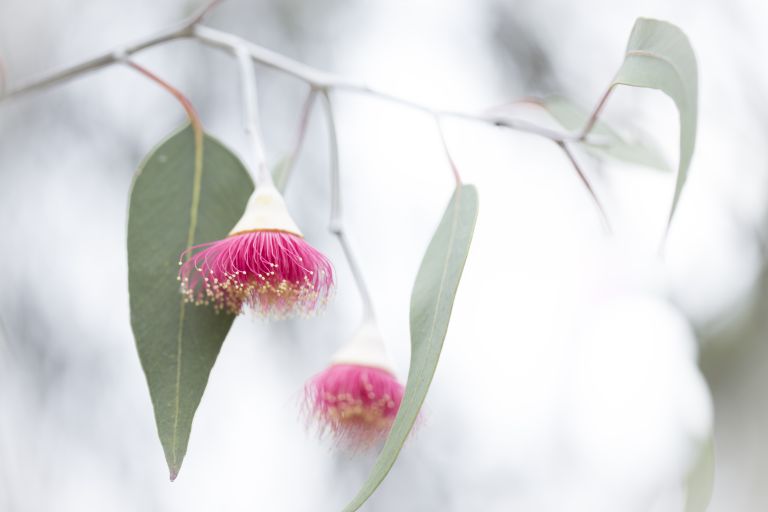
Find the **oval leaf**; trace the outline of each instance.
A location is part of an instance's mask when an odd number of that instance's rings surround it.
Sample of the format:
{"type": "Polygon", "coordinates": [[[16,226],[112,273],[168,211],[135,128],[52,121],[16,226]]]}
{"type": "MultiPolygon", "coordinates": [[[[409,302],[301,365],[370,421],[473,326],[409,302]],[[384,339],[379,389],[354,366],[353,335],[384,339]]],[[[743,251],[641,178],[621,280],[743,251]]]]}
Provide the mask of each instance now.
{"type": "Polygon", "coordinates": [[[177,475],[186,452],[192,421],[206,385],[210,372],[234,317],[225,313],[216,314],[211,307],[189,305],[183,301],[177,278],[179,256],[188,246],[223,238],[241,215],[253,187],[250,177],[236,156],[213,138],[205,136],[202,152],[196,150],[194,131],[188,126],[170,137],[151,152],[135,175],[130,198],[128,230],[128,261],[131,322],[141,363],[147,379],[160,439],[173,481],[177,475]]]}
{"type": "MultiPolygon", "coordinates": [[[[641,165],[665,171],[669,171],[669,166],[662,156],[660,151],[649,142],[643,140],[627,141],[607,124],[598,120],[591,131],[600,137],[600,144],[583,143],[583,147],[589,152],[598,157],[605,156],[630,163],[641,165]]],[[[551,96],[538,103],[564,128],[572,132],[576,131],[586,124],[590,114],[589,112],[567,99],[559,96],[551,96]]]]}
{"type": "Polygon", "coordinates": [[[423,259],[412,291],[410,314],[411,344],[411,356],[409,373],[403,399],[393,426],[368,479],[356,496],[345,508],[344,512],[352,512],[358,509],[380,485],[394,464],[406,439],[416,420],[434,375],[446,334],[454,300],[471,242],[478,211],[477,189],[471,185],[461,185],[456,190],[430,243],[423,259]]]}
{"type": "Polygon", "coordinates": [[[674,196],[669,217],[670,223],[686,180],[696,140],[698,99],[698,75],[695,54],[685,34],[677,27],[667,22],[651,19],[639,18],[635,24],[628,43],[624,61],[611,86],[622,84],[631,86],[658,89],[668,95],[675,103],[679,113],[680,125],[680,155],[674,196]]]}

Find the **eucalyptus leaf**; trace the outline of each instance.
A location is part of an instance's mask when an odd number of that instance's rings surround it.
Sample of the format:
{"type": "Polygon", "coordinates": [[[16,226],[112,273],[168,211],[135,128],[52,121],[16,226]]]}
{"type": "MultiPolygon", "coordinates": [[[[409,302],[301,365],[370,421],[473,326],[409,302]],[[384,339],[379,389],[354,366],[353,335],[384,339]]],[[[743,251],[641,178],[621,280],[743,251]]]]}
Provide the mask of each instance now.
{"type": "Polygon", "coordinates": [[[134,178],[130,199],[127,241],[131,322],[141,363],[147,379],[159,435],[172,480],[176,477],[186,453],[193,417],[203,394],[210,372],[234,317],[224,313],[215,313],[211,307],[184,303],[177,279],[180,254],[190,246],[223,238],[239,218],[254,187],[246,170],[234,154],[213,138],[205,135],[202,147],[196,146],[194,129],[187,125],[153,150],[141,165],[134,178]]]}
{"type": "MultiPolygon", "coordinates": [[[[619,160],[665,171],[670,171],[668,164],[661,155],[661,151],[648,141],[642,140],[627,141],[622,136],[603,121],[597,121],[591,132],[600,140],[597,144],[584,143],[583,147],[589,152],[598,157],[606,156],[619,160]]],[[[564,128],[571,132],[575,132],[585,125],[589,117],[590,112],[569,100],[558,96],[552,96],[541,101],[540,105],[564,128]]]]}
{"type": "Polygon", "coordinates": [[[447,330],[455,297],[472,238],[478,210],[477,190],[471,185],[460,185],[456,190],[428,247],[418,272],[412,293],[410,310],[411,352],[410,368],[403,400],[389,435],[367,480],[357,495],[343,511],[350,512],[357,510],[372,494],[382,482],[394,464],[418,416],[435,372],[447,330]]]}
{"type": "Polygon", "coordinates": [[[677,27],[667,22],[640,17],[636,22],[629,39],[623,63],[610,87],[622,84],[631,86],[657,89],[668,95],[674,102],[679,112],[680,132],[680,153],[675,190],[669,217],[670,223],[674,214],[686,180],[695,145],[697,125],[698,95],[698,75],[695,54],[685,34],[677,27]]]}
{"type": "Polygon", "coordinates": [[[709,505],[713,490],[715,474],[715,467],[714,444],[711,437],[702,446],[697,462],[689,474],[687,481],[687,491],[685,512],[705,512],[709,505]]]}

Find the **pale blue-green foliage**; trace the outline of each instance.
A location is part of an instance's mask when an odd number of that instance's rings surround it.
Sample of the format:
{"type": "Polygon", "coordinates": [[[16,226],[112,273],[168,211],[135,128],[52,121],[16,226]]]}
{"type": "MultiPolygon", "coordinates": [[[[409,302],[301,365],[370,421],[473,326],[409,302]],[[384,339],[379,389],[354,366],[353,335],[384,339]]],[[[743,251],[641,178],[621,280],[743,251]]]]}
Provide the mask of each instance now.
{"type": "Polygon", "coordinates": [[[184,303],[177,279],[179,255],[191,245],[224,238],[240,216],[254,186],[247,171],[231,152],[211,137],[204,137],[202,164],[196,169],[194,132],[189,126],[170,137],[153,150],[136,173],[130,197],[127,245],[131,323],[141,363],[147,379],[159,435],[172,478],[177,475],[186,452],[193,418],[207,383],[210,372],[234,317],[225,313],[215,313],[213,308],[184,303]],[[195,186],[199,191],[199,201],[193,201],[195,186]]]}
{"type": "Polygon", "coordinates": [[[658,89],[668,95],[675,103],[679,113],[680,127],[680,155],[674,196],[669,216],[670,222],[674,214],[683,188],[685,184],[696,141],[698,98],[698,75],[695,55],[686,35],[676,26],[664,21],[641,18],[636,21],[627,46],[624,62],[615,77],[612,86],[622,84],[632,86],[658,89]]]}
{"type": "MultiPolygon", "coordinates": [[[[466,186],[457,190],[424,258],[413,292],[411,307],[411,340],[412,346],[411,365],[404,400],[394,425],[370,476],[356,496],[343,511],[352,512],[358,509],[378,487],[394,464],[420,409],[435,370],[450,316],[451,308],[471,239],[477,207],[475,190],[466,186]],[[464,231],[455,237],[446,233],[454,228],[464,231]],[[450,269],[444,272],[440,271],[449,265],[450,269]],[[446,287],[443,278],[451,285],[446,287]]],[[[669,95],[676,103],[680,116],[680,161],[671,218],[683,187],[695,143],[697,102],[697,75],[695,58],[687,38],[677,27],[665,22],[638,18],[631,34],[624,61],[611,86],[621,84],[658,89],[669,95]]],[[[608,136],[614,145],[613,156],[657,167],[663,167],[663,162],[652,149],[629,148],[618,135],[603,124],[597,124],[596,135],[608,136]]],[[[555,104],[551,113],[568,128],[576,129],[577,111],[564,104],[555,104]]]]}
{"type": "MultiPolygon", "coordinates": [[[[147,377],[160,437],[172,477],[177,474],[186,451],[193,417],[205,388],[212,367],[234,317],[184,303],[176,280],[179,254],[191,245],[223,238],[238,219],[254,186],[245,168],[231,152],[210,137],[204,137],[202,163],[195,159],[194,131],[189,126],[165,141],[149,155],[136,174],[130,200],[128,235],[129,286],[131,307],[131,321],[141,362],[147,377]],[[193,198],[197,187],[200,200],[193,198]]],[[[436,369],[462,273],[472,238],[478,210],[477,192],[472,185],[458,185],[423,258],[411,296],[411,362],[403,401],[393,426],[370,475],[354,499],[345,507],[346,512],[356,511],[378,487],[393,466],[417,418],[436,369]]],[[[674,100],[680,115],[680,161],[670,220],[684,185],[695,143],[697,108],[697,75],[695,57],[686,36],[675,26],[664,22],[639,18],[631,34],[624,62],[610,87],[621,84],[662,90],[674,100]]],[[[665,167],[654,148],[630,145],[603,123],[597,123],[593,133],[608,142],[607,146],[587,148],[621,159],[655,167],[665,167]]],[[[567,102],[551,100],[544,105],[564,127],[574,131],[586,120],[586,114],[567,102]]],[[[278,187],[282,189],[287,181],[289,166],[283,162],[273,173],[278,187]]]]}
{"type": "Polygon", "coordinates": [[[357,495],[344,510],[350,512],[357,510],[370,496],[384,479],[394,464],[418,416],[436,369],[446,334],[456,293],[472,239],[478,211],[478,199],[475,187],[471,185],[462,185],[457,187],[424,256],[412,291],[410,312],[411,356],[409,372],[404,397],[390,433],[369,477],[357,495]]]}
{"type": "MultiPolygon", "coordinates": [[[[649,141],[636,138],[630,141],[626,140],[617,132],[603,121],[598,120],[592,129],[588,138],[583,144],[584,148],[589,152],[598,157],[608,157],[627,162],[665,171],[670,170],[668,163],[663,158],[659,149],[649,141]],[[590,139],[596,142],[590,143],[590,139]]],[[[575,133],[584,126],[591,114],[585,109],[565,98],[557,96],[552,96],[543,100],[541,104],[558,123],[568,130],[575,133]]]]}

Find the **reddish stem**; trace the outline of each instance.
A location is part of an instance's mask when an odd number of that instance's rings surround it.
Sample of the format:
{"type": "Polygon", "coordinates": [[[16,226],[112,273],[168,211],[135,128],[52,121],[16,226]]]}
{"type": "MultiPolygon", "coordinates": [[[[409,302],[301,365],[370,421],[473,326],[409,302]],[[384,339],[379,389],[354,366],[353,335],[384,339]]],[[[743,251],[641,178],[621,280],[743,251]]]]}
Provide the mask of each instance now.
{"type": "Polygon", "coordinates": [[[200,12],[193,17],[189,22],[190,26],[196,25],[203,21],[204,18],[220,4],[224,0],[212,0],[200,10],[200,12]]]}
{"type": "Polygon", "coordinates": [[[585,125],[579,135],[579,140],[584,141],[594,127],[613,90],[613,84],[607,88],[607,89],[592,112],[585,125]]]}
{"type": "Polygon", "coordinates": [[[592,186],[568,146],[563,142],[555,142],[563,151],[587,190],[600,213],[601,218],[608,233],[612,233],[612,229],[607,215],[592,186]]]}
{"type": "Polygon", "coordinates": [[[462,180],[458,168],[455,163],[452,157],[447,144],[442,127],[442,125],[439,116],[434,117],[436,123],[441,142],[447,159],[450,165],[457,187],[462,185],[462,180]]]}
{"type": "Polygon", "coordinates": [[[131,60],[124,60],[126,64],[158,84],[174,96],[180,103],[186,112],[196,134],[202,134],[202,123],[194,107],[188,98],[179,90],[146,68],[131,60]]]}

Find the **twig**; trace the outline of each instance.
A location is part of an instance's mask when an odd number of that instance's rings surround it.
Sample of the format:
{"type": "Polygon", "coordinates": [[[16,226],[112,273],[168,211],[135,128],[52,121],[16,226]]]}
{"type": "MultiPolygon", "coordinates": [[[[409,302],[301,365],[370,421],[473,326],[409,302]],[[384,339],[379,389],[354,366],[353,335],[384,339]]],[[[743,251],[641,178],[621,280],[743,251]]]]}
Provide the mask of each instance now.
{"type": "Polygon", "coordinates": [[[238,48],[246,49],[255,61],[266,66],[293,76],[307,83],[315,88],[322,89],[336,85],[340,82],[335,75],[323,72],[253,43],[239,36],[207,27],[198,25],[193,30],[195,38],[208,45],[226,50],[232,53],[238,48]]]}
{"type": "MultiPolygon", "coordinates": [[[[134,45],[125,47],[13,89],[1,97],[0,101],[65,80],[124,59],[134,53],[159,44],[184,37],[192,37],[207,45],[225,50],[236,56],[240,63],[244,90],[254,90],[253,72],[244,73],[245,61],[249,58],[258,63],[293,76],[307,83],[312,89],[323,92],[327,104],[327,91],[331,89],[365,94],[430,114],[436,119],[449,117],[483,123],[536,135],[552,140],[564,151],[599,208],[607,225],[607,218],[592,188],[567,146],[567,142],[585,142],[613,88],[608,89],[597,104],[585,126],[578,134],[566,133],[546,128],[527,121],[492,113],[473,113],[433,108],[411,100],[384,92],[335,74],[319,70],[262,47],[235,35],[199,25],[204,16],[219,2],[214,0],[199,13],[177,27],[162,32],[134,45]]],[[[271,180],[271,176],[266,168],[256,122],[256,103],[253,93],[247,94],[254,99],[246,101],[246,112],[249,117],[247,129],[254,139],[254,148],[257,154],[258,176],[267,176],[260,181],[271,180]]],[[[311,95],[306,105],[296,149],[301,146],[306,119],[313,98],[311,95]]]]}
{"type": "Polygon", "coordinates": [[[241,82],[241,90],[244,108],[244,128],[251,141],[251,147],[254,155],[256,168],[255,179],[257,186],[272,185],[272,177],[267,166],[259,125],[258,94],[255,78],[255,69],[248,53],[242,48],[237,48],[236,54],[241,82]]]}
{"type": "Polygon", "coordinates": [[[582,134],[574,134],[549,129],[524,120],[514,119],[507,116],[485,113],[475,113],[438,109],[376,89],[365,84],[349,80],[341,76],[316,69],[255,44],[235,35],[199,25],[202,20],[219,1],[214,0],[199,12],[181,24],[151,36],[135,44],[118,48],[110,52],[76,65],[31,81],[11,89],[0,97],[1,101],[73,78],[85,73],[105,67],[145,49],[181,38],[194,38],[209,46],[221,48],[235,54],[239,51],[246,51],[254,61],[302,80],[315,89],[322,90],[335,89],[365,94],[441,117],[450,117],[493,125],[540,136],[558,142],[576,141],[583,140],[582,134]]]}
{"type": "Polygon", "coordinates": [[[285,164],[287,167],[283,172],[281,182],[282,188],[286,187],[295,166],[295,163],[302,148],[305,137],[308,124],[317,94],[317,90],[311,87],[303,105],[295,142],[285,164]]]}
{"type": "Polygon", "coordinates": [[[121,61],[130,56],[145,49],[178,39],[192,37],[195,26],[203,20],[221,0],[213,0],[200,9],[196,14],[179,24],[148,37],[138,43],[118,48],[110,52],[68,68],[63,69],[30,81],[0,94],[0,101],[59,83],[78,76],[107,66],[121,61]]]}
{"type": "Polygon", "coordinates": [[[374,319],[373,303],[362,273],[348,240],[343,225],[341,211],[341,197],[340,172],[337,135],[333,110],[328,92],[324,90],[321,94],[321,99],[325,109],[329,135],[330,168],[331,184],[331,212],[329,226],[329,230],[337,237],[342,248],[361,297],[363,304],[363,311],[364,321],[374,319]]]}
{"type": "Polygon", "coordinates": [[[578,137],[578,141],[585,141],[587,137],[595,125],[613,90],[613,84],[606,89],[606,90],[601,97],[589,117],[585,125],[579,133],[578,137]]]}
{"type": "Polygon", "coordinates": [[[194,15],[187,21],[190,26],[194,26],[202,22],[207,15],[211,13],[224,0],[211,0],[205,5],[194,15]]]}
{"type": "Polygon", "coordinates": [[[252,58],[258,63],[293,76],[320,90],[334,89],[365,94],[395,103],[439,117],[450,117],[484,123],[537,135],[556,141],[577,141],[580,135],[561,132],[542,127],[524,120],[513,119],[507,116],[437,109],[414,101],[379,90],[365,84],[348,80],[345,77],[319,70],[257,45],[235,35],[198,25],[194,29],[194,37],[206,44],[234,53],[238,47],[248,50],[252,58]]]}
{"type": "Polygon", "coordinates": [[[121,59],[122,62],[158,84],[175,97],[183,107],[189,118],[189,119],[195,130],[202,138],[202,126],[200,118],[190,100],[179,90],[146,68],[128,59],[121,59]]]}
{"type": "Polygon", "coordinates": [[[590,195],[594,203],[598,209],[605,228],[608,233],[612,233],[612,229],[606,213],[594,190],[586,176],[576,160],[572,152],[565,142],[556,142],[568,159],[590,195]]]}

